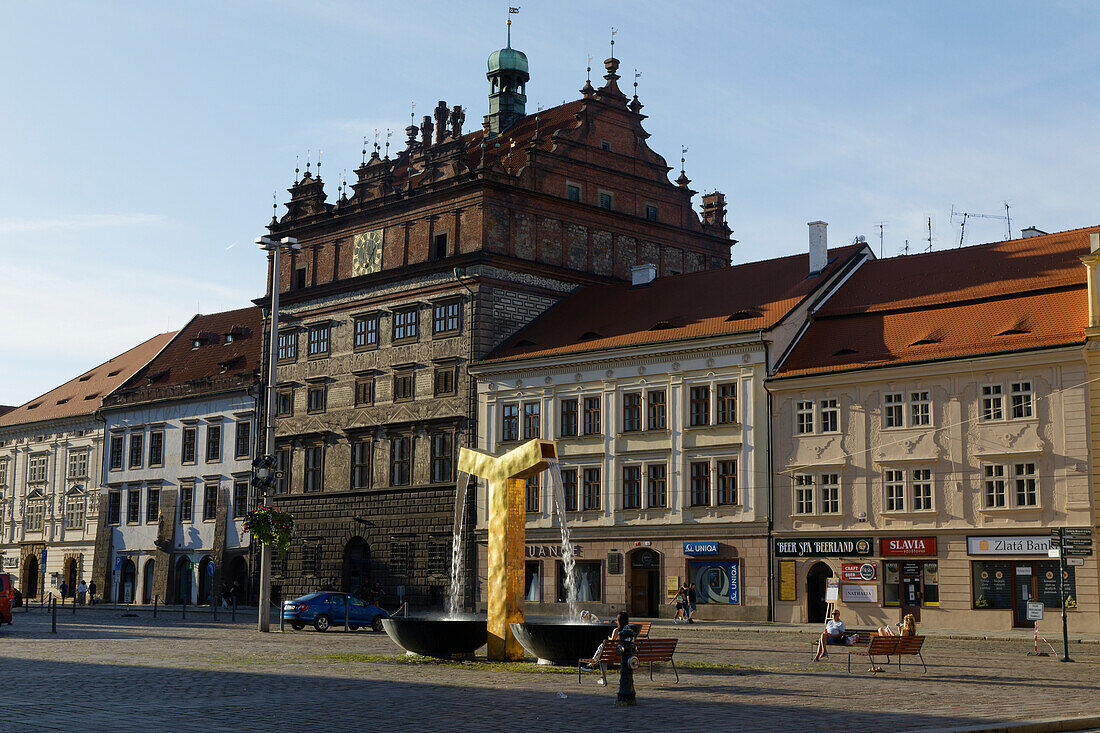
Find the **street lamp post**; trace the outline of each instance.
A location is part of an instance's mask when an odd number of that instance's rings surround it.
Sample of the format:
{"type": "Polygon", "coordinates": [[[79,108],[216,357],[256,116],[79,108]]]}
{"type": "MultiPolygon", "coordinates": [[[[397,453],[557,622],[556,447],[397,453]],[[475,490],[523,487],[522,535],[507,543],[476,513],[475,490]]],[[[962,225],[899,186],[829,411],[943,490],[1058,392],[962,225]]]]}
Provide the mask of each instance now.
{"type": "MultiPolygon", "coordinates": [[[[280,252],[284,249],[291,251],[301,250],[296,238],[286,237],[277,242],[267,237],[258,237],[255,241],[259,248],[272,253],[273,260],[268,283],[271,295],[269,343],[265,421],[265,437],[264,460],[268,465],[273,465],[275,450],[275,424],[276,394],[275,387],[278,340],[280,273],[280,252]]],[[[271,546],[261,542],[258,631],[270,632],[271,546]]],[[[271,483],[269,475],[264,481],[264,503],[266,504],[271,483]]]]}

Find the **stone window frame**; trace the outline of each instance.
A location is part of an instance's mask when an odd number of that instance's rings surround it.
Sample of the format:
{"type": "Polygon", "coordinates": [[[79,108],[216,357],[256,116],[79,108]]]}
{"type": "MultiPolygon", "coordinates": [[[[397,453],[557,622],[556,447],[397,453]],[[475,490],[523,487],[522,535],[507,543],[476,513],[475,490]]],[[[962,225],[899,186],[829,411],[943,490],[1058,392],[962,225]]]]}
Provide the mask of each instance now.
{"type": "Polygon", "coordinates": [[[309,324],[307,335],[307,359],[321,359],[326,358],[330,355],[332,346],[332,333],[334,324],[331,320],[318,323],[309,324]]]}
{"type": "Polygon", "coordinates": [[[373,405],[375,401],[375,376],[359,376],[354,380],[353,393],[353,405],[357,407],[373,405]]]}
{"type": "Polygon", "coordinates": [[[294,406],[295,386],[277,386],[276,391],[276,417],[290,417],[294,415],[294,406]],[[284,405],[290,409],[283,411],[284,405]]]}
{"type": "Polygon", "coordinates": [[[328,386],[325,384],[312,384],[307,389],[307,414],[320,414],[327,411],[327,392],[328,386]]]}
{"type": "Polygon", "coordinates": [[[237,420],[235,427],[234,446],[234,455],[235,459],[246,459],[250,457],[252,453],[252,424],[251,419],[247,419],[237,420]]]}
{"type": "Polygon", "coordinates": [[[130,441],[128,455],[127,468],[132,470],[142,468],[144,464],[144,431],[140,431],[131,432],[129,436],[130,441]]]}
{"type": "Polygon", "coordinates": [[[125,459],[123,454],[125,448],[124,443],[125,437],[123,433],[119,432],[112,432],[108,441],[108,452],[107,459],[108,471],[114,472],[124,470],[125,459]]]}
{"type": "Polygon", "coordinates": [[[411,432],[403,433],[389,435],[389,485],[394,486],[411,486],[413,482],[413,472],[415,464],[415,436],[411,432]],[[398,474],[398,467],[404,465],[407,472],[405,479],[400,482],[396,481],[398,474]],[[404,457],[398,458],[398,448],[401,444],[407,447],[404,457]]]}
{"type": "Polygon", "coordinates": [[[149,435],[148,456],[148,467],[164,467],[164,449],[165,433],[164,429],[156,429],[150,431],[149,435]]]}
{"type": "Polygon", "coordinates": [[[582,184],[567,179],[565,183],[566,200],[578,203],[583,203],[584,199],[584,188],[582,184]],[[577,193],[577,198],[571,198],[571,187],[575,188],[577,193]]]}
{"type": "Polygon", "coordinates": [[[197,435],[197,426],[192,425],[181,428],[181,450],[180,455],[181,465],[193,465],[197,464],[197,435]],[[187,457],[188,438],[190,435],[190,458],[187,457]]]}
{"type": "Polygon", "coordinates": [[[278,334],[277,353],[277,363],[282,364],[296,362],[298,357],[298,348],[299,328],[288,328],[286,329],[281,329],[278,334]]]}
{"type": "Polygon", "coordinates": [[[324,491],[325,463],[325,443],[315,442],[304,445],[303,464],[303,493],[319,493],[324,491]]]}
{"type": "Polygon", "coordinates": [[[608,211],[615,211],[615,196],[613,192],[605,189],[598,189],[597,194],[597,204],[600,209],[608,211]],[[604,197],[607,197],[608,206],[604,206],[604,197]]]}
{"type": "Polygon", "coordinates": [[[646,221],[655,222],[659,222],[659,207],[657,204],[650,202],[644,202],[643,207],[643,215],[646,221]]]}
{"type": "Polygon", "coordinates": [[[28,455],[27,462],[27,476],[26,481],[27,485],[44,484],[48,483],[49,475],[49,462],[50,454],[47,452],[36,452],[28,455]]]}
{"type": "Polygon", "coordinates": [[[452,429],[440,429],[430,432],[428,436],[429,446],[429,476],[431,483],[448,483],[454,481],[456,431],[452,429]],[[445,454],[437,454],[437,440],[446,438],[449,448],[445,454]],[[441,479],[436,468],[445,467],[441,479]]]}
{"type": "Polygon", "coordinates": [[[367,436],[354,436],[349,442],[350,465],[349,488],[356,490],[370,489],[373,485],[373,464],[374,440],[367,436]]]}
{"type": "Polygon", "coordinates": [[[420,306],[417,304],[393,308],[391,312],[391,343],[396,344],[414,343],[418,341],[420,336],[419,321],[420,306]],[[397,335],[400,328],[402,335],[397,335]]]}
{"type": "Polygon", "coordinates": [[[395,403],[415,401],[416,397],[416,372],[415,368],[408,366],[403,367],[395,367],[393,373],[393,382],[392,401],[395,403]]]}
{"type": "Polygon", "coordinates": [[[367,351],[379,348],[381,331],[381,311],[357,314],[353,320],[353,351],[367,351]],[[372,334],[374,338],[373,342],[368,340],[372,334]],[[362,336],[362,343],[359,342],[362,336]]]}
{"type": "MultiPolygon", "coordinates": [[[[85,448],[68,450],[66,464],[66,478],[70,480],[88,478],[89,449],[85,448]]],[[[5,483],[0,476],[0,486],[5,483]]]]}
{"type": "Polygon", "coordinates": [[[460,335],[462,330],[463,312],[463,302],[461,297],[451,297],[432,302],[432,330],[433,338],[442,338],[460,335]],[[453,308],[455,312],[451,313],[448,309],[453,308]],[[438,328],[442,321],[443,327],[438,328]],[[449,326],[453,321],[453,327],[449,326]]]}
{"type": "Polygon", "coordinates": [[[444,365],[435,367],[433,375],[433,396],[445,396],[457,394],[457,365],[444,365]],[[449,373],[450,389],[446,389],[447,385],[447,376],[449,373]]]}

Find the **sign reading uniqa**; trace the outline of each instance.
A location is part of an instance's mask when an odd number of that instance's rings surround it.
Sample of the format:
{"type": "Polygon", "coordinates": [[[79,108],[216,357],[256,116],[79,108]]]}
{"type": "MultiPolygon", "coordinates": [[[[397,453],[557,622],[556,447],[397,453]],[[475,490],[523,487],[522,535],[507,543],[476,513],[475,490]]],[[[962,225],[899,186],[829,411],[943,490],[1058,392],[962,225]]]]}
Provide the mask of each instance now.
{"type": "Polygon", "coordinates": [[[683,543],[683,553],[686,555],[717,555],[719,552],[719,543],[716,541],[690,541],[683,543]]]}
{"type": "MultiPolygon", "coordinates": [[[[529,558],[554,557],[561,557],[563,548],[559,545],[527,545],[525,548],[525,555],[529,558]]],[[[583,546],[578,544],[573,544],[574,556],[579,557],[583,557],[583,546]]]]}
{"type": "Polygon", "coordinates": [[[871,556],[873,551],[873,541],[869,538],[803,538],[787,540],[778,538],[775,542],[775,557],[830,557],[853,556],[871,556]]]}
{"type": "Polygon", "coordinates": [[[969,555],[1047,555],[1051,547],[1051,537],[1039,535],[1040,536],[973,536],[967,537],[967,549],[969,555]]]}

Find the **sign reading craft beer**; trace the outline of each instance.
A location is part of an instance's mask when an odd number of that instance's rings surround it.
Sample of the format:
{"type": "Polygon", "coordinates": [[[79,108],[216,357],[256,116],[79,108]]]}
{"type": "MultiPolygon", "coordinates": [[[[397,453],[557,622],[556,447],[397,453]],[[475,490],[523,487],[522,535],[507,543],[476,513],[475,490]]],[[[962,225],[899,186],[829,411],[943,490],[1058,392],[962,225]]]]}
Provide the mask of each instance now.
{"type": "Polygon", "coordinates": [[[880,555],[885,556],[936,556],[936,537],[917,537],[915,538],[880,538],[880,555]]]}
{"type": "Polygon", "coordinates": [[[869,556],[873,554],[873,541],[869,538],[819,537],[775,540],[775,557],[832,557],[855,556],[869,556]]]}

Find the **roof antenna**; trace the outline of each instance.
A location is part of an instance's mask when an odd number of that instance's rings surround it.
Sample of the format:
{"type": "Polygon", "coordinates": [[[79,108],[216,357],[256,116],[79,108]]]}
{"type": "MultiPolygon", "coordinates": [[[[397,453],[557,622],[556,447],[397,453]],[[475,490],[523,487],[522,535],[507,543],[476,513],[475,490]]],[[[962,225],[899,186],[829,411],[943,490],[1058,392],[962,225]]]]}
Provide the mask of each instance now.
{"type": "Polygon", "coordinates": [[[1012,232],[1010,212],[1010,206],[1006,199],[1004,206],[1006,213],[1007,237],[1008,241],[1012,239],[1012,232]]]}
{"type": "Polygon", "coordinates": [[[880,240],[880,259],[883,255],[884,229],[886,222],[880,222],[875,225],[879,228],[880,240]]]}
{"type": "Polygon", "coordinates": [[[905,242],[903,250],[903,255],[908,255],[909,253],[909,247],[910,247],[908,239],[905,239],[905,242]]]}
{"type": "Polygon", "coordinates": [[[927,241],[928,243],[927,252],[932,252],[932,217],[928,215],[927,220],[927,226],[928,234],[927,241]]]}

